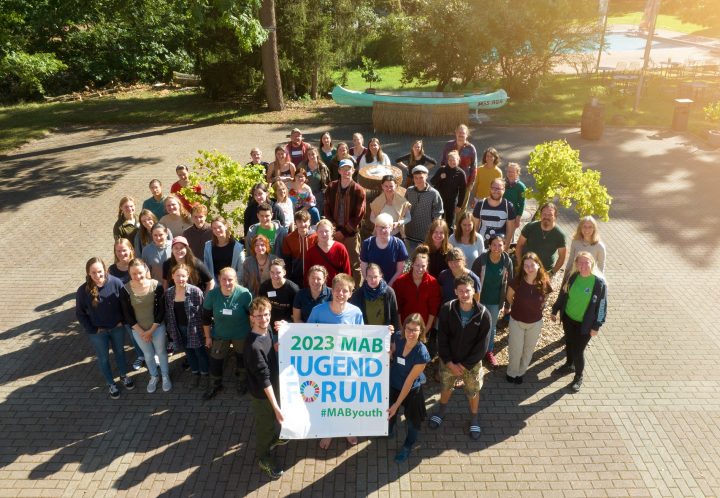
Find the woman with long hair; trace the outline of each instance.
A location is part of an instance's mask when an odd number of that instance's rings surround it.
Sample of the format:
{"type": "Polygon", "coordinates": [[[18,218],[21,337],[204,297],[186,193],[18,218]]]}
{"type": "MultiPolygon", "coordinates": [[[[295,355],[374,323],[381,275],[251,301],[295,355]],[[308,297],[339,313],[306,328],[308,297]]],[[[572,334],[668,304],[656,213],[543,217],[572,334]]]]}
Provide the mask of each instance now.
{"type": "Polygon", "coordinates": [[[325,302],[331,299],[332,293],[326,284],[328,272],[324,265],[313,265],[307,272],[308,287],[301,288],[296,295],[293,304],[293,323],[306,323],[313,308],[320,303],[325,302]]]}
{"type": "Polygon", "coordinates": [[[466,261],[474,262],[479,256],[485,252],[485,247],[483,238],[475,231],[472,212],[467,211],[463,211],[457,218],[455,229],[452,235],[450,235],[449,241],[452,246],[461,249],[466,257],[466,261]]]}
{"type": "Polygon", "coordinates": [[[594,269],[598,271],[601,275],[605,275],[606,247],[600,238],[599,234],[597,221],[591,216],[586,216],[580,219],[571,243],[563,279],[563,284],[566,282],[570,275],[578,270],[573,266],[577,255],[583,251],[590,253],[593,257],[595,264],[594,269]]]}
{"type": "Polygon", "coordinates": [[[139,220],[135,213],[136,211],[136,206],[134,198],[130,196],[125,196],[120,199],[117,219],[113,227],[113,233],[114,239],[124,238],[133,241],[140,225],[139,220]]]}
{"type": "Polygon", "coordinates": [[[296,294],[298,293],[299,287],[293,282],[286,278],[285,263],[283,259],[279,258],[273,258],[270,263],[270,278],[261,284],[259,289],[258,296],[266,297],[271,302],[271,323],[273,324],[278,321],[292,322],[292,318],[293,314],[292,309],[296,294]]]}
{"type": "Polygon", "coordinates": [[[349,152],[350,155],[353,159],[355,164],[358,164],[362,156],[364,156],[368,149],[364,145],[364,136],[360,133],[357,132],[352,134],[352,147],[350,147],[349,152]]]}
{"type": "Polygon", "coordinates": [[[591,253],[582,250],[575,257],[574,262],[577,272],[573,273],[562,287],[559,296],[552,308],[552,320],[556,322],[558,312],[562,322],[566,343],[566,363],[552,372],[556,375],[564,375],[574,372],[574,378],[570,386],[571,392],[577,392],[582,388],[585,363],[584,352],[591,338],[597,335],[606,318],[607,286],[603,277],[597,274],[594,259],[591,253]]]}
{"type": "Polygon", "coordinates": [[[391,175],[384,175],[381,180],[382,193],[373,200],[370,205],[370,220],[374,225],[378,216],[382,213],[388,214],[392,219],[392,226],[391,235],[403,238],[403,228],[411,219],[411,206],[404,196],[399,193],[395,178],[391,175]]]}
{"type": "Polygon", "coordinates": [[[249,290],[253,297],[258,297],[261,285],[265,282],[270,279],[270,272],[271,262],[277,257],[271,253],[270,241],[266,236],[259,234],[252,238],[250,245],[250,255],[248,255],[243,263],[243,274],[241,284],[249,290]]]}
{"type": "Polygon", "coordinates": [[[181,235],[187,229],[194,225],[193,224],[191,217],[177,196],[169,193],[164,202],[166,211],[167,214],[160,219],[159,222],[167,227],[173,235],[181,235]]]}
{"type": "Polygon", "coordinates": [[[211,240],[206,242],[203,255],[203,261],[211,274],[215,279],[216,285],[219,284],[218,273],[221,269],[228,267],[233,268],[237,273],[241,273],[243,252],[241,244],[237,241],[229,230],[227,221],[221,216],[216,216],[211,223],[211,227],[213,231],[213,235],[211,240]]]}
{"type": "MultiPolygon", "coordinates": [[[[119,279],[124,285],[130,281],[129,266],[130,261],[136,257],[131,242],[123,237],[115,241],[114,248],[114,262],[108,269],[109,274],[119,279]]],[[[139,370],[142,366],[144,362],[143,352],[132,333],[132,329],[128,326],[124,325],[132,343],[136,354],[136,358],[132,365],[133,370],[139,370]]]]}
{"type": "MultiPolygon", "coordinates": [[[[158,223],[158,219],[154,213],[147,209],[143,209],[140,213],[139,217],[140,225],[138,230],[135,235],[133,243],[135,254],[142,255],[144,248],[153,243],[152,232],[153,226],[158,223]]],[[[173,233],[168,229],[168,237],[172,240],[173,233]]]]}
{"type": "Polygon", "coordinates": [[[115,381],[110,364],[109,353],[109,347],[113,350],[117,369],[121,380],[126,389],[130,390],[134,389],[134,381],[127,374],[127,366],[124,354],[124,337],[123,316],[120,301],[120,294],[123,284],[118,278],[108,274],[107,268],[103,260],[97,257],[92,257],[85,264],[85,281],[77,290],[75,312],[78,321],[86,333],[96,352],[98,365],[108,385],[110,397],[116,400],[120,395],[120,391],[115,381]]]}
{"type": "Polygon", "coordinates": [[[388,156],[382,150],[380,142],[378,138],[374,137],[369,142],[366,152],[360,157],[358,168],[374,165],[391,166],[391,162],[388,156]]]}
{"type": "Polygon", "coordinates": [[[508,343],[508,353],[509,357],[506,378],[508,382],[519,384],[523,383],[523,377],[529,366],[542,329],[543,322],[542,313],[548,296],[552,291],[548,276],[538,256],[531,251],[523,255],[517,276],[509,285],[507,292],[507,303],[505,311],[510,314],[508,343]]]}
{"type": "Polygon", "coordinates": [[[129,268],[131,280],[121,289],[120,298],[125,323],[131,327],[135,338],[143,351],[150,378],[147,387],[147,393],[154,393],[158,383],[162,377],[162,390],[166,392],[171,390],[172,386],[169,373],[169,365],[167,351],[167,339],[164,321],[165,317],[165,309],[164,292],[161,284],[148,276],[149,271],[147,266],[143,260],[136,258],[129,263],[129,268]],[[159,361],[159,369],[155,360],[156,356],[159,361]]]}
{"type": "Polygon", "coordinates": [[[352,160],[353,165],[357,165],[357,162],[351,153],[348,144],[344,142],[340,142],[337,146],[337,150],[334,159],[329,163],[327,163],[330,173],[330,181],[339,180],[339,164],[341,160],[347,159],[352,160]]]}
{"type": "Polygon", "coordinates": [[[288,184],[292,185],[293,181],[286,182],[277,178],[272,185],[275,196],[274,203],[283,212],[283,216],[285,221],[281,224],[287,228],[289,233],[293,228],[294,214],[295,208],[293,199],[289,195],[289,188],[288,184]]]}
{"type": "Polygon", "coordinates": [[[320,159],[323,163],[328,164],[334,159],[336,154],[337,150],[333,145],[332,138],[329,132],[325,131],[321,136],[317,149],[319,152],[320,159]]]}
{"type": "Polygon", "coordinates": [[[243,226],[246,231],[252,226],[258,223],[257,209],[260,204],[267,203],[271,206],[272,218],[276,220],[284,226],[286,222],[283,211],[270,199],[268,186],[262,182],[258,182],[252,186],[250,197],[243,215],[243,226]]]}
{"type": "MultiPolygon", "coordinates": [[[[295,211],[303,210],[309,212],[312,226],[320,220],[320,213],[317,206],[316,198],[311,188],[307,183],[308,175],[306,171],[303,167],[299,167],[296,172],[288,194],[290,198],[295,211]]],[[[313,158],[316,154],[313,148],[313,158]]]]}
{"type": "Polygon", "coordinates": [[[514,279],[514,268],[512,259],[505,250],[505,241],[502,235],[494,234],[488,240],[489,244],[488,251],[480,255],[472,265],[472,271],[479,277],[481,284],[480,302],[489,310],[492,321],[488,350],[485,357],[494,369],[499,365],[493,351],[499,313],[501,308],[509,309],[506,299],[508,283],[514,279]]]}
{"type": "Polygon", "coordinates": [[[295,173],[295,165],[289,159],[286,150],[281,146],[276,147],[274,152],[275,160],[269,164],[266,177],[267,184],[272,184],[275,180],[280,179],[284,181],[289,181],[295,173]]]}
{"type": "Polygon", "coordinates": [[[394,290],[388,285],[384,279],[382,270],[378,264],[370,262],[367,266],[363,283],[359,288],[355,290],[350,300],[350,302],[362,310],[364,323],[367,325],[392,325],[395,331],[400,330],[400,317],[399,319],[397,300],[394,290]]]}
{"type": "Polygon", "coordinates": [[[162,266],[165,261],[170,258],[171,250],[171,240],[169,231],[162,223],[158,223],[152,226],[151,232],[153,243],[144,247],[142,255],[143,261],[149,266],[152,278],[162,282],[162,266]]]}
{"type": "Polygon", "coordinates": [[[428,273],[437,279],[442,271],[448,269],[447,256],[452,246],[449,241],[449,228],[445,220],[440,218],[433,220],[429,227],[425,242],[429,249],[429,262],[428,273]]]}
{"type": "MultiPolygon", "coordinates": [[[[328,164],[331,164],[332,159],[326,161],[322,156],[322,152],[318,152],[314,147],[309,147],[307,151],[307,158],[305,162],[301,163],[300,167],[306,170],[306,182],[315,198],[315,205],[318,211],[318,220],[319,214],[323,212],[325,191],[331,180],[331,175],[328,164]]],[[[335,156],[335,151],[333,151],[333,159],[335,156]]],[[[313,225],[318,222],[314,220],[313,225]]]]}
{"type": "Polygon", "coordinates": [[[166,310],[165,321],[168,332],[177,348],[185,351],[190,370],[190,376],[186,384],[187,388],[199,388],[206,389],[209,372],[209,361],[204,339],[202,317],[204,297],[203,291],[198,287],[190,283],[190,276],[197,270],[186,263],[177,263],[172,268],[171,272],[172,284],[165,293],[165,306],[166,310]]]}
{"type": "Polygon", "coordinates": [[[425,323],[426,330],[430,330],[441,306],[441,289],[437,279],[428,273],[430,251],[427,245],[421,243],[414,251],[411,259],[412,263],[408,271],[396,279],[393,286],[398,302],[398,310],[402,321],[413,313],[420,313],[425,323]]]}
{"type": "Polygon", "coordinates": [[[402,447],[394,458],[397,463],[404,462],[409,456],[418,436],[422,422],[426,417],[425,398],[422,386],[425,382],[424,369],[431,360],[430,355],[424,343],[426,330],[423,318],[419,314],[415,313],[408,316],[404,322],[401,334],[393,334],[394,351],[390,368],[390,405],[388,410],[389,422],[389,434],[393,436],[399,408],[403,406],[407,427],[407,434],[402,447]]]}
{"type": "Polygon", "coordinates": [[[207,292],[214,287],[214,279],[207,267],[201,260],[194,255],[187,239],[181,235],[172,239],[171,254],[169,259],[163,263],[163,287],[166,289],[172,285],[172,269],[181,264],[187,265],[187,282],[190,284],[200,288],[203,292],[207,292]]]}
{"type": "Polygon", "coordinates": [[[406,188],[412,186],[412,178],[411,171],[415,166],[422,165],[430,170],[437,165],[436,160],[425,153],[424,147],[422,139],[416,139],[413,143],[408,154],[406,154],[396,159],[395,162],[403,171],[405,179],[404,185],[406,188]]]}

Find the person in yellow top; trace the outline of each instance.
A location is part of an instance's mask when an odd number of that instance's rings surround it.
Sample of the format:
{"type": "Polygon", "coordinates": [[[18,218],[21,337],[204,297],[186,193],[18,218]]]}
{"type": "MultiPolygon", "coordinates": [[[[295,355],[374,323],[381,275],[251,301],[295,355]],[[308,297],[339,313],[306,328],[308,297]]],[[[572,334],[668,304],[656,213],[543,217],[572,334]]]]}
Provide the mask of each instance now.
{"type": "Polygon", "coordinates": [[[484,152],[482,156],[482,166],[477,168],[473,194],[474,199],[470,199],[469,208],[473,207],[475,203],[490,196],[490,186],[492,181],[497,178],[502,178],[503,174],[500,168],[500,156],[495,148],[489,147],[484,152]]]}

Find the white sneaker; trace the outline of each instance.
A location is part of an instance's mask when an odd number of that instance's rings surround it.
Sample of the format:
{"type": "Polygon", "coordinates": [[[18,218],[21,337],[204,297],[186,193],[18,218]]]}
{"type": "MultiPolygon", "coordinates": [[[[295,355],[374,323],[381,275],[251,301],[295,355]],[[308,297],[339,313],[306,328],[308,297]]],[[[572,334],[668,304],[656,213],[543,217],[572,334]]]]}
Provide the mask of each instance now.
{"type": "Polygon", "coordinates": [[[162,378],[162,388],[164,392],[169,392],[172,388],[172,384],[169,375],[163,375],[162,378]]]}
{"type": "Polygon", "coordinates": [[[150,393],[154,393],[156,390],[159,379],[159,377],[157,376],[151,376],[150,380],[148,383],[147,388],[147,392],[150,393]]]}

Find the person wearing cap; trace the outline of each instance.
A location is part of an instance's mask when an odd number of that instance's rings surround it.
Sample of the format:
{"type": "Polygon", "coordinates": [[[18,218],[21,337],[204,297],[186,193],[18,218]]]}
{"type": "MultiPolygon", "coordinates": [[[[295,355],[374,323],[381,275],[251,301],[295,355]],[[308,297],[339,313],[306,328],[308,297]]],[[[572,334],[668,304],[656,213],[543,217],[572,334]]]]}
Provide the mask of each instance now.
{"type": "Polygon", "coordinates": [[[413,186],[409,187],[405,194],[405,198],[410,204],[411,219],[405,226],[405,234],[408,253],[412,253],[416,247],[424,241],[426,237],[428,228],[431,224],[433,220],[443,217],[444,212],[442,199],[438,191],[427,182],[428,170],[424,165],[417,165],[412,169],[413,181],[413,186]]]}
{"type": "Polygon", "coordinates": [[[310,145],[303,141],[303,134],[297,127],[291,130],[289,137],[290,141],[285,147],[285,151],[289,160],[297,167],[303,162],[307,160],[307,150],[310,145]]]}
{"type": "Polygon", "coordinates": [[[166,290],[173,285],[172,274],[174,268],[180,264],[185,264],[188,268],[187,283],[195,286],[206,292],[210,291],[214,286],[214,280],[213,276],[205,264],[198,258],[194,254],[187,239],[183,236],[179,236],[172,239],[171,257],[162,263],[162,280],[163,286],[166,290]]]}
{"type": "Polygon", "coordinates": [[[352,179],[354,171],[354,163],[348,159],[342,159],[338,165],[340,178],[330,183],[326,192],[324,207],[324,216],[335,223],[336,229],[333,238],[344,245],[349,255],[353,278],[357,286],[361,284],[360,263],[359,255],[360,249],[360,225],[364,215],[366,207],[365,203],[366,199],[365,189],[352,179]]]}

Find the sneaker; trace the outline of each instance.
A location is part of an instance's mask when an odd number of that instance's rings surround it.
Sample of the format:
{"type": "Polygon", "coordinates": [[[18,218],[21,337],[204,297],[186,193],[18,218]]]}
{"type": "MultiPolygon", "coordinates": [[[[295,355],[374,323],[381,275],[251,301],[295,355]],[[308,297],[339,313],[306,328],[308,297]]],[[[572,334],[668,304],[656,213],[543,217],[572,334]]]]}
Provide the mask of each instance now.
{"type": "Polygon", "coordinates": [[[157,385],[159,381],[159,377],[157,376],[151,376],[147,386],[147,392],[149,393],[153,393],[156,391],[157,385]]]}
{"type": "Polygon", "coordinates": [[[203,399],[205,400],[209,400],[213,398],[220,392],[224,389],[222,384],[216,384],[212,383],[208,387],[203,394],[203,399]]]}
{"type": "Polygon", "coordinates": [[[141,369],[143,366],[145,360],[144,357],[139,357],[133,362],[132,366],[133,370],[137,371],[141,369]]]}
{"type": "Polygon", "coordinates": [[[515,384],[519,385],[523,383],[523,376],[519,376],[515,378],[514,381],[515,384]]]}
{"type": "Polygon", "coordinates": [[[566,363],[560,367],[557,368],[552,371],[552,375],[559,376],[564,376],[574,372],[575,370],[574,365],[566,363]]]}
{"type": "Polygon", "coordinates": [[[509,383],[515,383],[515,378],[509,375],[506,375],[506,381],[509,383]]]}
{"type": "Polygon", "coordinates": [[[172,388],[172,384],[169,375],[162,375],[162,389],[165,393],[166,392],[170,391],[172,388]]]}
{"type": "Polygon", "coordinates": [[[276,480],[280,478],[283,474],[283,470],[279,467],[274,464],[274,462],[267,460],[263,460],[259,460],[259,465],[260,469],[268,475],[271,479],[276,480]]]}
{"type": "Polygon", "coordinates": [[[575,377],[572,384],[571,383],[570,389],[575,393],[579,392],[583,383],[583,377],[581,376],[579,377],[575,377]]]}
{"type": "Polygon", "coordinates": [[[128,390],[133,390],[135,386],[134,380],[127,376],[126,376],[122,378],[122,379],[124,387],[128,390]]]}
{"type": "Polygon", "coordinates": [[[111,399],[118,399],[120,396],[120,391],[118,387],[115,383],[109,385],[109,392],[111,399]]]}
{"type": "Polygon", "coordinates": [[[497,368],[498,366],[498,362],[495,356],[492,351],[488,351],[486,354],[486,358],[488,362],[492,368],[497,368]]]}
{"type": "Polygon", "coordinates": [[[271,444],[269,448],[270,452],[271,451],[280,446],[281,446],[285,445],[289,443],[289,439],[284,439],[277,437],[271,444]]]}

